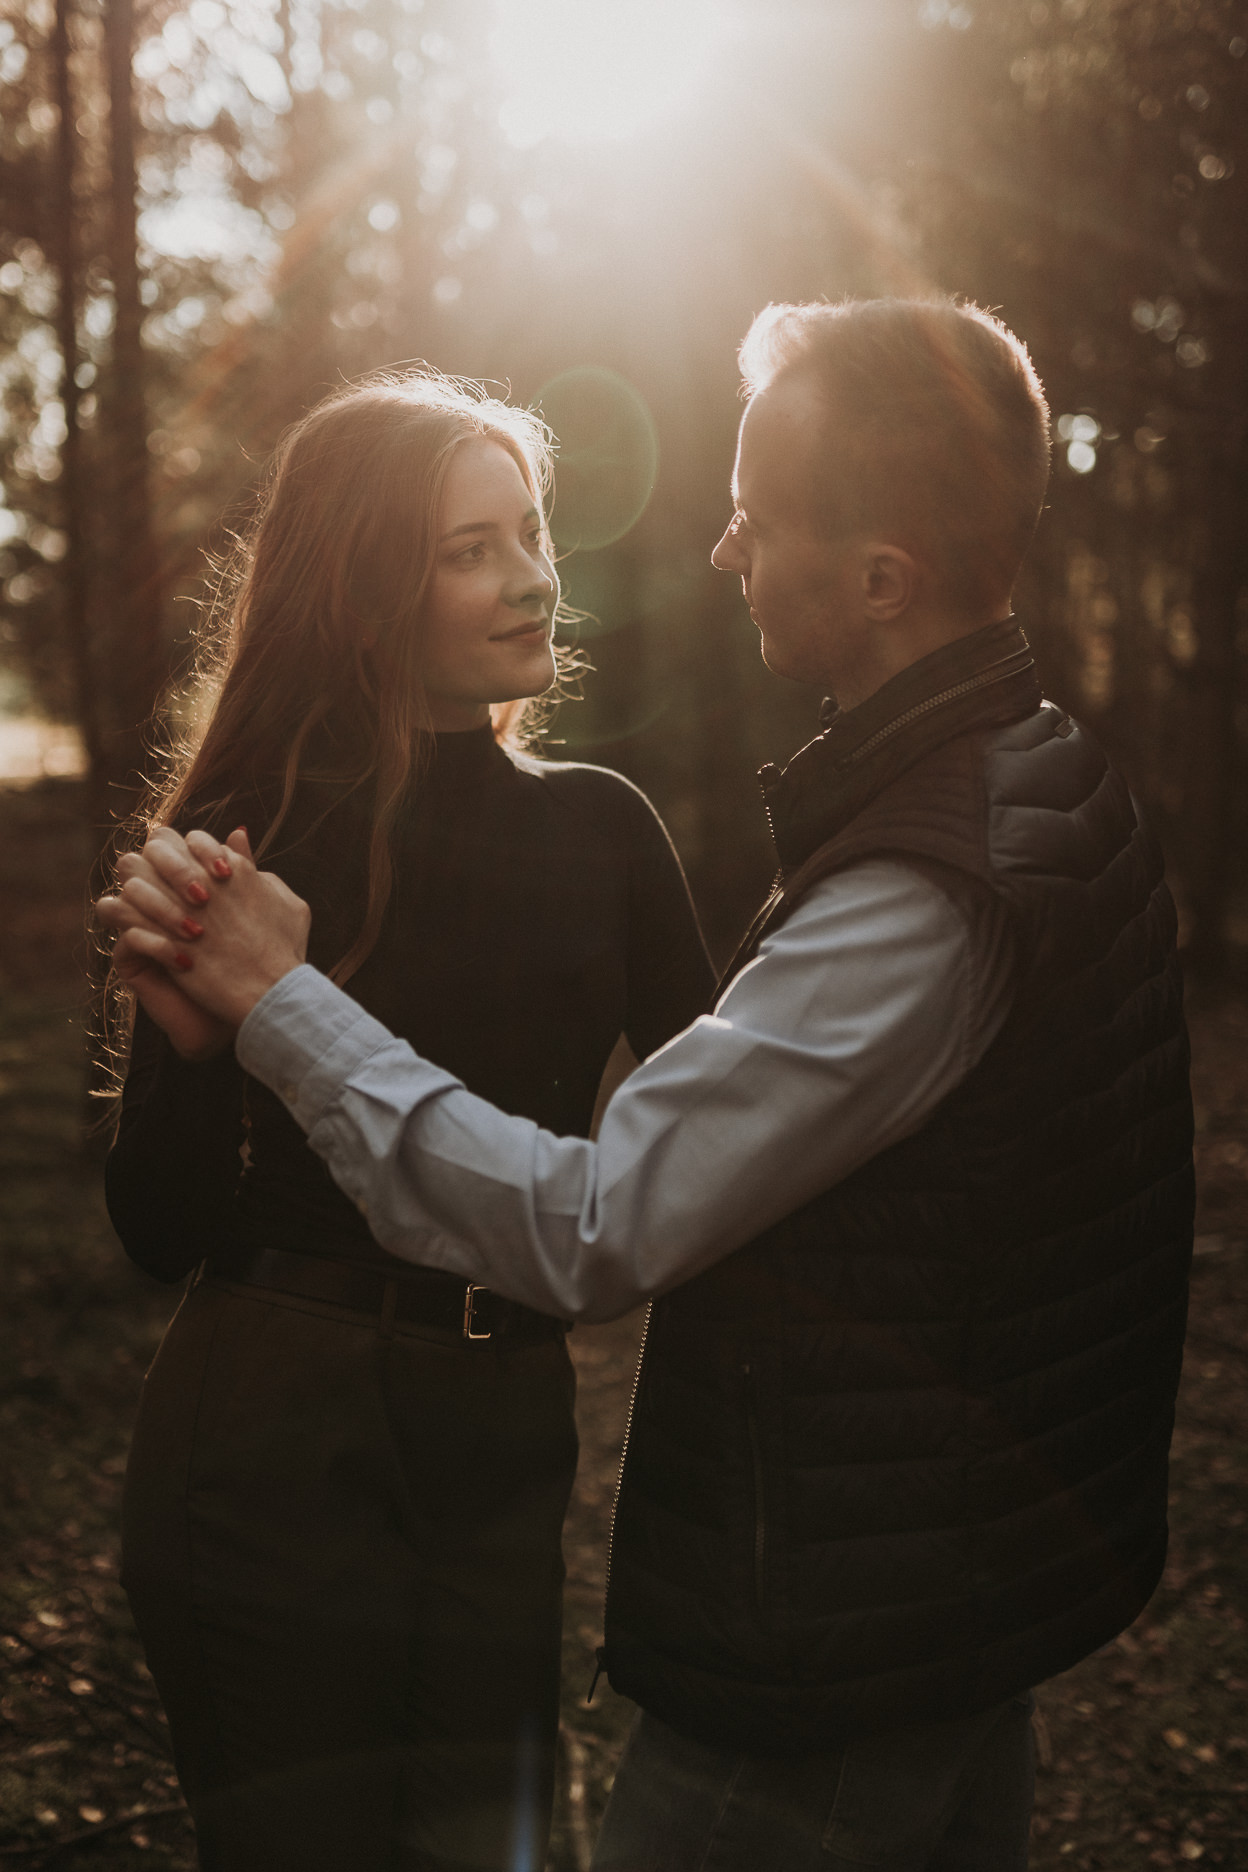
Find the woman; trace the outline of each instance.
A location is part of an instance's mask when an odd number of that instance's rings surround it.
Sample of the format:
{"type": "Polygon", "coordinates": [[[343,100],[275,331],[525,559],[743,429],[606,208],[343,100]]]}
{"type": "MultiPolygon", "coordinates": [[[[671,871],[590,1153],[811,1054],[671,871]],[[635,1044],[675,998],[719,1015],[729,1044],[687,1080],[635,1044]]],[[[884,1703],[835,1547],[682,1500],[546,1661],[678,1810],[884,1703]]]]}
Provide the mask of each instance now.
{"type": "MultiPolygon", "coordinates": [[[[181,1036],[179,1058],[140,1006],[107,1189],[113,1223],[133,1258],[164,1279],[200,1268],[145,1382],[124,1501],[123,1578],[166,1710],[205,1868],[363,1872],[375,1867],[538,1868],[544,1863],[558,1707],[560,1528],[576,1460],[572,1375],[560,1322],[387,1257],[273,1095],[245,1078],[212,1031],[181,1036]]],[[[246,828],[258,854],[313,905],[311,957],[396,1032],[458,1073],[473,1091],[558,1133],[587,1133],[603,1068],[621,1033],[642,1056],[698,1015],[710,991],[709,970],[677,859],[646,800],[618,776],[591,767],[541,764],[497,738],[490,707],[541,694],[556,677],[550,637],[559,594],[541,508],[550,454],[536,419],[443,379],[379,377],[329,398],[283,439],[231,592],[217,702],[197,750],[156,800],[148,821],[246,828]]],[[[121,859],[122,892],[143,892],[134,860],[121,859]]],[[[138,999],[160,1009],[160,982],[138,980],[138,999]]]]}

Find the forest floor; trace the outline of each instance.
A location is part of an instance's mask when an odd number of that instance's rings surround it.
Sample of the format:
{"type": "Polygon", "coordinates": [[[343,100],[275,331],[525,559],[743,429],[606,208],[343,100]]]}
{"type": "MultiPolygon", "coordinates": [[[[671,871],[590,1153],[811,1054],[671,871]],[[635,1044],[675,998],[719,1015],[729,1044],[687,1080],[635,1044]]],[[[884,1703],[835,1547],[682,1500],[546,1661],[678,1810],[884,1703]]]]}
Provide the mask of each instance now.
{"type": "MultiPolygon", "coordinates": [[[[6,1540],[0,1588],[0,1867],[182,1871],[195,1865],[191,1829],[177,1792],[164,1723],[117,1581],[119,1492],[138,1387],[175,1300],[126,1263],[103,1213],[98,1152],[83,1152],[81,912],[88,851],[78,788],[68,782],[0,793],[0,1223],[4,1292],[0,1324],[0,1501],[6,1540]]],[[[1226,991],[1191,996],[1202,1194],[1189,1341],[1174,1453],[1171,1550],[1162,1588],[1133,1630],[1039,1693],[1040,1765],[1032,1871],[1134,1872],[1198,1862],[1248,1872],[1248,1080],[1248,992],[1226,991]]],[[[606,1535],[640,1324],[636,1318],[572,1334],[580,1381],[581,1467],[564,1543],[568,1564],[562,1781],[550,1872],[582,1872],[632,1711],[601,1682],[591,1707],[585,1703],[600,1626],[606,1535]]]]}

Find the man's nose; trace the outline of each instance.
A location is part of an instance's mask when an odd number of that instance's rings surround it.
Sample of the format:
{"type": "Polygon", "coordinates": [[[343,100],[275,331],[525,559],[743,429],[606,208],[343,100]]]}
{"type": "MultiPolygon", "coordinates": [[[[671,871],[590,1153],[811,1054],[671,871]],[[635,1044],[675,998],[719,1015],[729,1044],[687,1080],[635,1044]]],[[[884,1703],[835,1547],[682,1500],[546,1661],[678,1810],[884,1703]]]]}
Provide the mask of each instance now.
{"type": "Polygon", "coordinates": [[[729,525],[711,553],[711,563],[716,569],[740,573],[744,571],[745,561],[733,528],[729,525]]]}

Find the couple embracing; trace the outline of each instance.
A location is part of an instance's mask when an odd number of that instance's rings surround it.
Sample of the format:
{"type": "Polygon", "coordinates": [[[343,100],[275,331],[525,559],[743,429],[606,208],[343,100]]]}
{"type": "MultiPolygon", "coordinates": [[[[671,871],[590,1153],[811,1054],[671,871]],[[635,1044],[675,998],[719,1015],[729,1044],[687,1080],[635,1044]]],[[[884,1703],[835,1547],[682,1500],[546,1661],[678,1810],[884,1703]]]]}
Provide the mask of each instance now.
{"type": "Polygon", "coordinates": [[[524,752],[524,702],[552,685],[557,588],[543,515],[550,466],[541,427],[519,411],[427,376],[373,380],[321,404],[281,444],[235,594],[216,710],[99,913],[118,933],[115,972],[137,1001],[129,1078],[107,1180],[111,1214],[131,1254],[166,1279],[197,1272],[146,1382],[126,1487],[123,1569],[209,1872],[540,1872],[547,1844],[558,1706],[560,1527],[577,1453],[565,1329],[653,1299],[617,1502],[602,1657],[613,1685],[640,1705],[594,1855],[597,1872],[1018,1872],[1026,1863],[1032,1775],[1030,1690],[1122,1631],[1158,1583],[1192,1222],[1191,1115],[1173,910],[1155,843],[1095,742],[1042,694],[1009,598],[1046,493],[1049,411],[1024,346],[974,306],[898,300],[769,308],[746,336],[733,517],[712,559],[741,580],[771,669],[831,693],[819,736],[764,781],[780,876],[716,991],[673,850],[646,800],[617,775],[524,752]],[[587,1138],[600,1075],[621,1034],[640,1061],[587,1138]]]}

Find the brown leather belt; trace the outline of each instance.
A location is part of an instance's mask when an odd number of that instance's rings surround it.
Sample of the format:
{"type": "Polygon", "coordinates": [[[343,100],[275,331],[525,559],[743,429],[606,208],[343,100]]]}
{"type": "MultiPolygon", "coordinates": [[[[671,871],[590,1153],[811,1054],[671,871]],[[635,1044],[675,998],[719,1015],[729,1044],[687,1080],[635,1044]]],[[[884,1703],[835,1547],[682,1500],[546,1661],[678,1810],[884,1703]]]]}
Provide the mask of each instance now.
{"type": "Polygon", "coordinates": [[[547,1338],[565,1333],[569,1323],[508,1300],[486,1288],[441,1271],[404,1266],[393,1275],[358,1263],[290,1251],[230,1246],[204,1261],[200,1278],[234,1281],[375,1315],[382,1322],[401,1322],[445,1330],[469,1341],[485,1341],[497,1337],[516,1342],[547,1338]]]}

